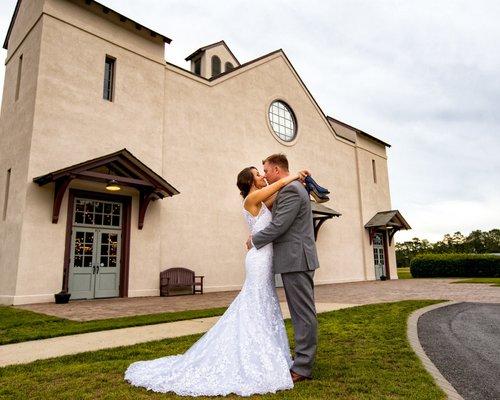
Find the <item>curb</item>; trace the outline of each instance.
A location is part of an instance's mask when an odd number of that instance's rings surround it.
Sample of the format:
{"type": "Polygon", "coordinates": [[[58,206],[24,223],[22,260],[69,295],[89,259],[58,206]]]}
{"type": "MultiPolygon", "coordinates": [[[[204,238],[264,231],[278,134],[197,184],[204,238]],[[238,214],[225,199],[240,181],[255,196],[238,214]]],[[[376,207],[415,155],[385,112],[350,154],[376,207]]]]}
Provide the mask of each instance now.
{"type": "Polygon", "coordinates": [[[436,383],[445,393],[450,400],[464,400],[455,389],[443,376],[426,354],[419,340],[417,328],[418,319],[424,314],[430,311],[455,304],[462,303],[459,301],[449,301],[433,305],[422,308],[415,311],[408,317],[407,328],[407,337],[413,350],[422,362],[425,368],[431,375],[436,383]]]}

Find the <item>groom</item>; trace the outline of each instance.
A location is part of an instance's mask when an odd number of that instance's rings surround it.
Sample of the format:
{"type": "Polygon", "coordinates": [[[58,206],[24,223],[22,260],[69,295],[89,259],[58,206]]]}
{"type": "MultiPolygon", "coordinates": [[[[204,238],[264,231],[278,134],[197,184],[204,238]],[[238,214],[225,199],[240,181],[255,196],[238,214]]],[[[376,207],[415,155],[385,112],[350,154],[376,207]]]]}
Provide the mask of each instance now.
{"type": "MultiPolygon", "coordinates": [[[[309,196],[303,185],[297,180],[287,185],[279,191],[272,207],[272,222],[264,229],[249,237],[247,241],[247,248],[255,247],[258,249],[272,242],[273,246],[273,269],[275,274],[281,274],[283,284],[295,334],[295,358],[290,372],[294,382],[310,379],[317,346],[317,323],[314,299],[314,287],[313,278],[315,269],[319,268],[314,236],[313,220],[309,196]]],[[[273,183],[289,175],[288,160],[284,154],[275,154],[266,158],[263,162],[265,177],[269,184],[273,183]]]]}

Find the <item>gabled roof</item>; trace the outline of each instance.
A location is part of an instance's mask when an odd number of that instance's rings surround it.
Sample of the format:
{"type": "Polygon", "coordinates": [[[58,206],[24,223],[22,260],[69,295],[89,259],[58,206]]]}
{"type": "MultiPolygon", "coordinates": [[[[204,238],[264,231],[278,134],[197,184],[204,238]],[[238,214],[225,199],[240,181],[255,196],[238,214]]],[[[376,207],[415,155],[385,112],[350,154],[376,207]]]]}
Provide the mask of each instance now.
{"type": "Polygon", "coordinates": [[[113,179],[122,184],[153,192],[156,197],[161,198],[178,194],[180,192],[170,184],[162,177],[133,155],[133,154],[125,148],[118,151],[73,165],[33,178],[34,182],[41,186],[51,182],[60,181],[68,178],[75,179],[74,178],[106,182],[113,179]],[[99,172],[99,167],[104,167],[108,169],[108,173],[99,172]]]}
{"type": "Polygon", "coordinates": [[[409,225],[398,210],[391,210],[379,212],[365,224],[365,228],[390,227],[407,230],[412,228],[409,225]]]}
{"type": "Polygon", "coordinates": [[[235,56],[227,45],[223,39],[222,41],[216,42],[209,45],[207,45],[198,49],[191,54],[187,57],[186,56],[185,61],[188,61],[202,53],[211,48],[216,47],[222,44],[236,61],[239,67],[240,63],[239,61],[235,56]]]}
{"type": "Polygon", "coordinates": [[[330,116],[327,116],[327,119],[331,121],[335,122],[346,127],[346,128],[350,129],[354,131],[358,134],[363,135],[385,146],[390,147],[391,147],[391,145],[377,138],[376,137],[365,132],[346,123],[334,118],[330,116]]]}
{"type": "MultiPolygon", "coordinates": [[[[385,146],[391,147],[391,145],[367,133],[334,118],[326,115],[323,110],[302,79],[288,58],[283,49],[277,49],[277,50],[270,52],[259,57],[239,65],[232,69],[217,75],[210,78],[206,78],[198,75],[193,72],[179,66],[166,61],[166,64],[183,71],[203,81],[211,82],[216,81],[228,75],[237,73],[242,69],[261,60],[272,56],[276,54],[280,53],[289,65],[298,80],[314,104],[318,109],[332,131],[338,136],[351,142],[353,142],[353,138],[347,138],[337,132],[332,125],[332,121],[340,124],[385,146]]],[[[222,41],[200,48],[185,59],[188,60],[210,47],[224,43],[222,41]]]]}
{"type": "MultiPolygon", "coordinates": [[[[117,16],[119,21],[123,23],[129,21],[134,24],[137,30],[147,29],[152,37],[158,37],[162,38],[165,43],[169,44],[171,43],[171,39],[149,28],[148,28],[125,16],[94,0],[85,0],[81,2],[88,6],[95,4],[100,7],[103,13],[106,14],[110,13],[117,16]]],[[[22,0],[18,0],[16,4],[14,12],[10,22],[8,30],[4,41],[3,48],[8,50],[8,43],[21,3],[22,0]]]]}

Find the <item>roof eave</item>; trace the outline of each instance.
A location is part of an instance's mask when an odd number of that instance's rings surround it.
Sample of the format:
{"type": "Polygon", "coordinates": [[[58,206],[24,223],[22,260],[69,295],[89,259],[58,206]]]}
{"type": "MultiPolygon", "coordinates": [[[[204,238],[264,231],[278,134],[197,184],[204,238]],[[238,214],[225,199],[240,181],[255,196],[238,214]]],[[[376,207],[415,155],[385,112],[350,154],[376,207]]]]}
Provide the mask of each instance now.
{"type": "MultiPolygon", "coordinates": [[[[133,20],[98,2],[94,0],[85,0],[85,4],[90,5],[94,3],[102,7],[102,12],[106,13],[110,11],[117,15],[122,22],[130,21],[136,25],[137,29],[141,29],[143,28],[149,30],[151,36],[154,37],[158,36],[162,39],[164,43],[170,44],[172,40],[168,37],[153,30],[133,20]],[[107,12],[104,10],[108,10],[107,12]]],[[[8,48],[8,43],[12,29],[16,19],[19,8],[20,8],[21,0],[18,0],[12,17],[9,26],[3,45],[3,47],[6,51],[8,48]]]]}
{"type": "Polygon", "coordinates": [[[391,147],[391,145],[374,136],[367,133],[363,131],[344,122],[330,116],[327,116],[327,119],[331,120],[350,129],[351,129],[357,133],[368,137],[373,140],[387,147],[391,147]]]}

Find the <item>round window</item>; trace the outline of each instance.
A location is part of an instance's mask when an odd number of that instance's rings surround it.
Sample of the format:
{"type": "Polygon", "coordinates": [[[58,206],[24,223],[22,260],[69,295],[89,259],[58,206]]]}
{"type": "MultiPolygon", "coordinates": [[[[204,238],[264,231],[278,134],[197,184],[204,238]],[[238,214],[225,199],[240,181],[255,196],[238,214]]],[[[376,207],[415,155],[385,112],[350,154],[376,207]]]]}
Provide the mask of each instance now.
{"type": "Polygon", "coordinates": [[[294,140],[296,136],[297,126],[295,118],[293,112],[289,106],[283,102],[278,100],[271,103],[269,110],[269,121],[272,128],[275,134],[282,140],[286,142],[290,142],[294,140]]]}

